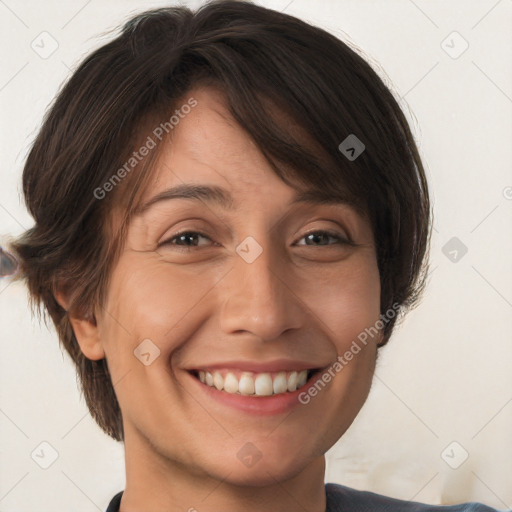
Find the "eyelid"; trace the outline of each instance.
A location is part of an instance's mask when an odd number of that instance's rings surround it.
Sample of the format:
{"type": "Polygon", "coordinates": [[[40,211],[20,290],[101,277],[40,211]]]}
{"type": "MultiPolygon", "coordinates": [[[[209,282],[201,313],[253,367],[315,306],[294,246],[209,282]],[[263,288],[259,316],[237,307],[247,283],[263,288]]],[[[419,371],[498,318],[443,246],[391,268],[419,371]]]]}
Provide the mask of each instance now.
{"type": "MultiPolygon", "coordinates": [[[[301,235],[297,240],[301,240],[311,234],[320,233],[325,234],[334,238],[338,239],[340,244],[356,245],[350,238],[350,237],[335,230],[318,228],[314,228],[301,235]]],[[[316,247],[326,247],[321,245],[320,245],[316,247]]],[[[329,244],[326,246],[333,245],[337,245],[335,244],[329,244]]]]}

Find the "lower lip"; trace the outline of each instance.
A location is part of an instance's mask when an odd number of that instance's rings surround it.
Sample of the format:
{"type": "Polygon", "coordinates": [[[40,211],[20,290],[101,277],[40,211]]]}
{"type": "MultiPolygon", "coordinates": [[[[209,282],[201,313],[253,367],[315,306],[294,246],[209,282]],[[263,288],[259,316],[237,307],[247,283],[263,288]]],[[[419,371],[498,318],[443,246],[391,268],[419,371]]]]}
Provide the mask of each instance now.
{"type": "Polygon", "coordinates": [[[222,404],[250,414],[260,415],[276,415],[288,412],[298,405],[303,405],[299,400],[299,395],[309,387],[317,372],[313,373],[305,385],[295,391],[268,396],[252,396],[237,394],[233,394],[218,390],[203,383],[191,373],[187,372],[189,376],[203,393],[209,398],[222,404]]]}

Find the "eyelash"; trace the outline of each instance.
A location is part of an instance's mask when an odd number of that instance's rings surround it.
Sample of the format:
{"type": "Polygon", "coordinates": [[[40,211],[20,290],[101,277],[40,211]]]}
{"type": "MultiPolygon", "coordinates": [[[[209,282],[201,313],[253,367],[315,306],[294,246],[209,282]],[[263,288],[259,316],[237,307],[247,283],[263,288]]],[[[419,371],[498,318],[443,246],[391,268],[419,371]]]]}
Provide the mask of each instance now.
{"type": "MultiPolygon", "coordinates": [[[[199,231],[184,230],[175,234],[169,239],[161,243],[159,246],[172,245],[179,251],[184,252],[189,252],[195,248],[200,248],[200,246],[184,246],[173,243],[174,240],[184,235],[198,235],[211,241],[210,237],[199,231]]],[[[301,240],[311,235],[326,235],[337,240],[336,244],[319,245],[310,247],[323,247],[335,245],[346,245],[355,246],[355,244],[347,239],[341,236],[336,232],[328,230],[313,230],[303,235],[299,240],[301,240]]],[[[302,246],[307,247],[304,243],[302,246]]]]}

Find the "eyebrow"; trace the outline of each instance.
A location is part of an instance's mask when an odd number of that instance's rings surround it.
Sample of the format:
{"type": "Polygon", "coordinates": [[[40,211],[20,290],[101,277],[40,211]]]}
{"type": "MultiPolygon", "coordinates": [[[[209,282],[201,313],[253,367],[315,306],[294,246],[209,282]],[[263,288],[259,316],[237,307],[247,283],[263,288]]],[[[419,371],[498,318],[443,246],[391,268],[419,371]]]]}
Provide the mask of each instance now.
{"type": "MultiPolygon", "coordinates": [[[[161,202],[173,199],[188,199],[203,200],[211,204],[216,204],[227,210],[234,210],[234,201],[232,196],[229,191],[221,187],[213,185],[181,184],[165,190],[151,198],[136,210],[136,215],[142,215],[154,205],[161,202]]],[[[340,197],[329,196],[319,191],[311,190],[298,192],[289,204],[292,205],[299,203],[324,204],[350,204],[350,202],[340,197]]]]}

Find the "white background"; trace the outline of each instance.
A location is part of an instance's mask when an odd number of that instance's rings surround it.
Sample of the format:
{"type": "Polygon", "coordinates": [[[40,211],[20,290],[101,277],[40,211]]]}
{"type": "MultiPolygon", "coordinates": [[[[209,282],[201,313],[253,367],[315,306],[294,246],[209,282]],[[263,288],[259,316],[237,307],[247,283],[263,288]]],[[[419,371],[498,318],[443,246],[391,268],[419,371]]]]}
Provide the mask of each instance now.
{"type": "MultiPolygon", "coordinates": [[[[382,352],[369,400],[348,432],[329,453],[326,480],[405,499],[444,504],[475,500],[503,509],[512,507],[512,127],[512,0],[450,1],[403,0],[383,1],[341,0],[337,1],[267,0],[260,4],[298,16],[320,26],[361,49],[406,108],[427,167],[434,203],[435,223],[428,290],[420,308],[412,312],[382,352]],[[453,263],[441,250],[455,236],[469,251],[453,263]],[[469,458],[456,470],[449,467],[461,461],[466,450],[469,458]],[[458,56],[466,40],[469,48],[458,56]]],[[[71,510],[82,512],[104,510],[113,495],[124,488],[123,446],[107,437],[92,420],[77,390],[73,365],[60,349],[55,332],[32,318],[23,285],[0,279],[1,390],[0,437],[1,441],[0,512],[71,510]],[[42,469],[30,455],[45,440],[58,452],[58,459],[47,469],[42,469]]],[[[171,4],[157,1],[45,1],[0,0],[1,65],[0,70],[1,139],[0,180],[0,236],[17,235],[33,224],[21,201],[21,173],[26,152],[38,130],[46,108],[69,73],[86,54],[110,38],[102,35],[142,9],[171,4]],[[44,60],[30,46],[46,30],[58,44],[57,50],[44,60]]]]}

